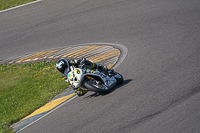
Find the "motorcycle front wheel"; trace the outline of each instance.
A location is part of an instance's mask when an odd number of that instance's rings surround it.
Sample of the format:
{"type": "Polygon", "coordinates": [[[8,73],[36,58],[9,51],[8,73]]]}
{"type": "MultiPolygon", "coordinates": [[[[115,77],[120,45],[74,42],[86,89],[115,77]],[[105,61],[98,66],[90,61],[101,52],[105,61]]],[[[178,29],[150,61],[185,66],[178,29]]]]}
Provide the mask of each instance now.
{"type": "Polygon", "coordinates": [[[110,92],[110,88],[109,90],[108,87],[107,87],[103,84],[98,82],[98,81],[90,79],[88,81],[87,79],[84,83],[84,86],[91,91],[93,91],[99,93],[105,94],[110,92]]]}
{"type": "Polygon", "coordinates": [[[121,85],[122,84],[124,80],[123,81],[123,76],[120,74],[116,72],[115,73],[114,71],[113,76],[117,81],[116,85],[121,85]]]}

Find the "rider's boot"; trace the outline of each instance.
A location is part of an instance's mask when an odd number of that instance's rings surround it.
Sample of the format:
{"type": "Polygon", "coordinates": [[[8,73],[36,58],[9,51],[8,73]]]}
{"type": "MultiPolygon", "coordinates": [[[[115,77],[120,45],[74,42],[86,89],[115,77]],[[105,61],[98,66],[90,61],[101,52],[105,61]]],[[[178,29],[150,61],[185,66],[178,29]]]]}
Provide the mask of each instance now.
{"type": "Polygon", "coordinates": [[[88,92],[87,90],[83,90],[79,88],[77,90],[76,88],[76,93],[78,96],[82,96],[88,92]]]}

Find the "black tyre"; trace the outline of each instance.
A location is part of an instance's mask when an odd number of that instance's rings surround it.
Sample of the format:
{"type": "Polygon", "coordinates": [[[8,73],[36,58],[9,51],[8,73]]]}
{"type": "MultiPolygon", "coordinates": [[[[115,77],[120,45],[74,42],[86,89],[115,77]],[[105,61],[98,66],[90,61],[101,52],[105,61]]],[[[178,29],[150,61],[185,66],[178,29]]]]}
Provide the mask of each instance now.
{"type": "Polygon", "coordinates": [[[110,91],[105,85],[100,83],[98,84],[96,84],[96,80],[92,80],[91,79],[87,80],[84,82],[84,86],[91,91],[93,91],[99,93],[105,94],[110,92],[110,91]]]}
{"type": "Polygon", "coordinates": [[[123,81],[123,76],[120,74],[116,72],[115,72],[113,76],[114,76],[114,77],[117,81],[116,85],[121,85],[122,84],[124,80],[123,81]]]}

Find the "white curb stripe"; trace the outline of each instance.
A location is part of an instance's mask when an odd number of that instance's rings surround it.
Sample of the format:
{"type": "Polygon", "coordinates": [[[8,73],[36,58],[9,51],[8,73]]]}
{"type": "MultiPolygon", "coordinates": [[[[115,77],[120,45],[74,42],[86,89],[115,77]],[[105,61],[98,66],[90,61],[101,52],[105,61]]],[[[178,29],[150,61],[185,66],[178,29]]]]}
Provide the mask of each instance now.
{"type": "Polygon", "coordinates": [[[12,10],[18,8],[29,5],[35,3],[42,1],[43,0],[39,0],[31,2],[25,4],[14,7],[0,11],[0,13],[12,10]]]}

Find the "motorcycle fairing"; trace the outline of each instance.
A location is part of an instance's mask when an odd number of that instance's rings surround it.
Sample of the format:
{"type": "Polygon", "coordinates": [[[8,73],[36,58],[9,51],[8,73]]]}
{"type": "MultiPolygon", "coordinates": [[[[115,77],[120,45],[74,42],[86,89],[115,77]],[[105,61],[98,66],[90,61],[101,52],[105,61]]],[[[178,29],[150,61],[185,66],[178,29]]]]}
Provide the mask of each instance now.
{"type": "Polygon", "coordinates": [[[113,76],[111,78],[108,76],[98,71],[96,71],[88,69],[83,70],[79,68],[72,67],[71,70],[73,70],[68,73],[68,78],[72,87],[77,88],[79,88],[81,85],[86,76],[89,76],[93,78],[97,77],[101,79],[101,82],[102,80],[104,84],[109,88],[114,85],[117,81],[116,80],[113,76]]]}

